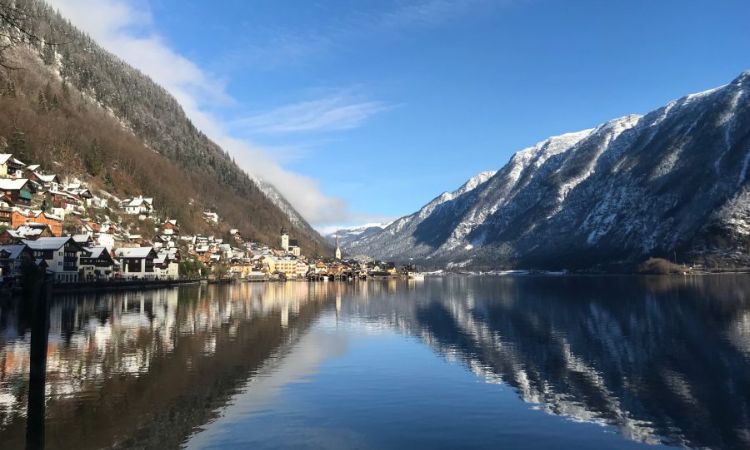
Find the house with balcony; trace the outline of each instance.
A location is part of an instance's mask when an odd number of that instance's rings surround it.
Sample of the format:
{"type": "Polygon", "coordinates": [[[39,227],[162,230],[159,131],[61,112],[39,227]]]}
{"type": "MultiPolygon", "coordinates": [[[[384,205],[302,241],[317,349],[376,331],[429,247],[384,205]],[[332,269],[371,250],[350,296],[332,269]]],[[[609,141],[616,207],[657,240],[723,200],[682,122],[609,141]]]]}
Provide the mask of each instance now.
{"type": "Polygon", "coordinates": [[[42,173],[37,170],[29,171],[27,169],[26,174],[30,181],[35,182],[45,190],[58,190],[60,183],[58,176],[54,174],[46,174],[42,173]]]}
{"type": "Polygon", "coordinates": [[[13,209],[7,206],[0,206],[0,225],[11,226],[11,219],[13,211],[13,209]]]}
{"type": "Polygon", "coordinates": [[[46,268],[47,273],[53,275],[55,281],[63,283],[76,282],[79,280],[79,258],[84,249],[80,246],[70,237],[41,237],[35,240],[23,240],[22,243],[29,247],[32,251],[35,262],[38,266],[46,268]]]}
{"type": "Polygon", "coordinates": [[[158,274],[155,271],[154,261],[157,255],[152,247],[134,247],[130,248],[120,248],[115,251],[115,256],[120,262],[120,273],[122,277],[129,279],[156,279],[158,274]]]}
{"type": "Polygon", "coordinates": [[[26,166],[27,165],[16,158],[14,158],[12,154],[0,154],[0,177],[18,178],[23,177],[23,172],[26,166]]]}
{"type": "Polygon", "coordinates": [[[140,196],[126,199],[121,202],[120,206],[124,213],[130,215],[149,215],[153,210],[153,198],[140,196]]]}
{"type": "Polygon", "coordinates": [[[53,207],[65,211],[66,213],[78,210],[82,208],[82,202],[79,197],[70,193],[66,192],[50,190],[52,191],[49,191],[52,202],[53,207]]]}
{"type": "Polygon", "coordinates": [[[30,188],[28,179],[20,178],[15,179],[5,178],[0,178],[0,193],[4,196],[7,201],[13,205],[26,206],[30,205],[32,198],[31,188],[30,188]]]}
{"type": "Polygon", "coordinates": [[[154,261],[154,265],[158,279],[175,279],[179,278],[179,267],[177,254],[176,252],[160,251],[154,261]]]}
{"type": "Polygon", "coordinates": [[[112,276],[115,264],[113,259],[106,247],[98,246],[100,247],[84,247],[85,253],[81,255],[79,265],[82,275],[85,280],[95,280],[108,279],[112,276]]]}

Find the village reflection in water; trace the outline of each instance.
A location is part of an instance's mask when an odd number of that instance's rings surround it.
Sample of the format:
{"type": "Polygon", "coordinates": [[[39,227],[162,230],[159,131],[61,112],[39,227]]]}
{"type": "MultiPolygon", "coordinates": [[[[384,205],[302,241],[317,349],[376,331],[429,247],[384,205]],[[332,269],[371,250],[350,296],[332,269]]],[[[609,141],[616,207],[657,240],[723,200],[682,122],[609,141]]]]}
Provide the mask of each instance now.
{"type": "MultiPolygon", "coordinates": [[[[239,395],[259,395],[281,387],[290,378],[314,372],[328,358],[345,358],[356,350],[346,347],[346,330],[381,330],[421,342],[450,364],[460,364],[485,382],[507,385],[531,408],[578,421],[608,425],[629,442],[697,447],[743,448],[750,444],[750,276],[663,278],[625,277],[445,277],[420,282],[391,280],[350,283],[245,283],[223,286],[191,286],[161,290],[53,298],[51,305],[47,358],[45,435],[48,448],[177,447],[221,416],[230,416],[239,395]],[[298,367],[283,369],[294,359],[298,367]]],[[[0,440],[5,448],[24,448],[30,355],[29,313],[21,302],[6,302],[0,309],[0,440]]],[[[371,430],[348,430],[365,436],[382,432],[376,425],[381,418],[373,416],[371,430]]],[[[361,378],[361,389],[371,389],[378,378],[361,378]]],[[[491,418],[496,412],[489,408],[475,413],[491,418]]]]}

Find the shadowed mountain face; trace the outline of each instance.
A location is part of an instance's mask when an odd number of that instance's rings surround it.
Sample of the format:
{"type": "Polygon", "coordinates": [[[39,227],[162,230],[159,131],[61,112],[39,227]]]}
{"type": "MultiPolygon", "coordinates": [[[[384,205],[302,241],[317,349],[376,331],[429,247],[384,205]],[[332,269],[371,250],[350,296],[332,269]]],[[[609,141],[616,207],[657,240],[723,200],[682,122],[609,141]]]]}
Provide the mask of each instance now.
{"type": "Polygon", "coordinates": [[[518,266],[530,268],[570,268],[638,261],[652,255],[664,256],[678,253],[678,259],[741,264],[748,264],[747,237],[750,232],[750,195],[747,182],[750,165],[750,72],[746,72],[724,87],[681,98],[644,116],[629,116],[616,119],[590,130],[554,137],[515,154],[497,174],[475,186],[469,195],[457,196],[426,214],[416,214],[398,220],[378,234],[349,244],[349,253],[366,253],[375,257],[402,260],[416,258],[437,263],[457,263],[468,266],[518,266]]]}

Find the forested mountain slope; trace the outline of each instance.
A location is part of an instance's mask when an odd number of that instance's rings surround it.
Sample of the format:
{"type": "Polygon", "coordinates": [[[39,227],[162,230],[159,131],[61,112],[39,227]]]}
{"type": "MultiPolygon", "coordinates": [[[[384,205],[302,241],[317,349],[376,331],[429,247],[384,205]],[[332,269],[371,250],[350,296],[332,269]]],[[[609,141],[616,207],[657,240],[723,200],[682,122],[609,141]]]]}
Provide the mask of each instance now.
{"type": "MultiPolygon", "coordinates": [[[[12,64],[21,69],[0,71],[0,134],[7,146],[6,151],[53,169],[61,174],[79,175],[113,193],[124,196],[142,193],[154,197],[157,210],[165,216],[177,218],[189,233],[204,228],[200,213],[205,209],[215,210],[226,224],[239,228],[244,236],[267,243],[276,243],[279,228],[286,227],[299,240],[305,252],[311,254],[329,252],[328,245],[283,198],[261,181],[254,179],[237,166],[229,155],[193,125],[179,104],[169,93],[146,76],[103,49],[89,37],[72,26],[42,1],[26,0],[15,5],[24,12],[25,27],[33,34],[28,37],[2,22],[2,33],[13,35],[23,42],[5,52],[12,64]]],[[[13,4],[8,0],[0,0],[5,5],[13,4]]]]}

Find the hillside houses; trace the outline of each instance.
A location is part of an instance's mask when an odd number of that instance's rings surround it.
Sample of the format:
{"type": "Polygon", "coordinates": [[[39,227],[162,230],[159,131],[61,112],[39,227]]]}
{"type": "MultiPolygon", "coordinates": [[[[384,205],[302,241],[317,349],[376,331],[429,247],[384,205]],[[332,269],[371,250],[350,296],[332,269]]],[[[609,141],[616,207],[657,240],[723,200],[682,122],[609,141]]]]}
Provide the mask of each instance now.
{"type": "Polygon", "coordinates": [[[153,203],[153,198],[146,197],[140,196],[125,199],[120,204],[120,209],[127,215],[149,216],[153,211],[154,206],[153,203]]]}
{"type": "Polygon", "coordinates": [[[238,229],[224,224],[216,212],[204,210],[201,214],[212,233],[185,235],[176,219],[159,217],[152,197],[144,194],[123,199],[99,189],[94,189],[84,181],[47,172],[38,164],[26,164],[10,153],[0,154],[0,279],[5,283],[17,279],[23,262],[29,263],[46,272],[56,283],[109,282],[120,280],[162,280],[196,276],[220,278],[305,280],[311,275],[341,274],[350,269],[341,262],[310,259],[303,255],[299,243],[283,230],[278,246],[268,246],[247,240],[238,229]]]}
{"type": "Polygon", "coordinates": [[[205,219],[208,223],[217,224],[219,223],[219,217],[217,213],[215,212],[208,211],[204,211],[203,213],[204,221],[205,219]]]}
{"type": "Polygon", "coordinates": [[[26,165],[11,154],[0,154],[0,177],[7,178],[20,178],[23,176],[23,172],[26,165]]]}
{"type": "Polygon", "coordinates": [[[36,183],[43,188],[49,190],[55,190],[59,189],[60,184],[58,176],[54,174],[44,174],[40,172],[39,173],[38,169],[31,171],[27,171],[27,177],[32,183],[36,183]]]}
{"type": "Polygon", "coordinates": [[[0,234],[0,243],[9,244],[18,243],[24,240],[35,240],[42,237],[55,237],[48,225],[40,223],[29,222],[29,223],[20,226],[14,230],[12,229],[7,229],[0,234]]]}
{"type": "Polygon", "coordinates": [[[17,229],[25,225],[34,224],[43,224],[49,227],[52,235],[57,237],[62,236],[62,217],[39,210],[14,210],[11,214],[10,222],[9,224],[11,228],[17,229]]]}
{"type": "Polygon", "coordinates": [[[24,178],[0,178],[0,195],[2,195],[2,200],[10,205],[28,206],[31,204],[32,196],[29,184],[29,180],[24,178]]]}

